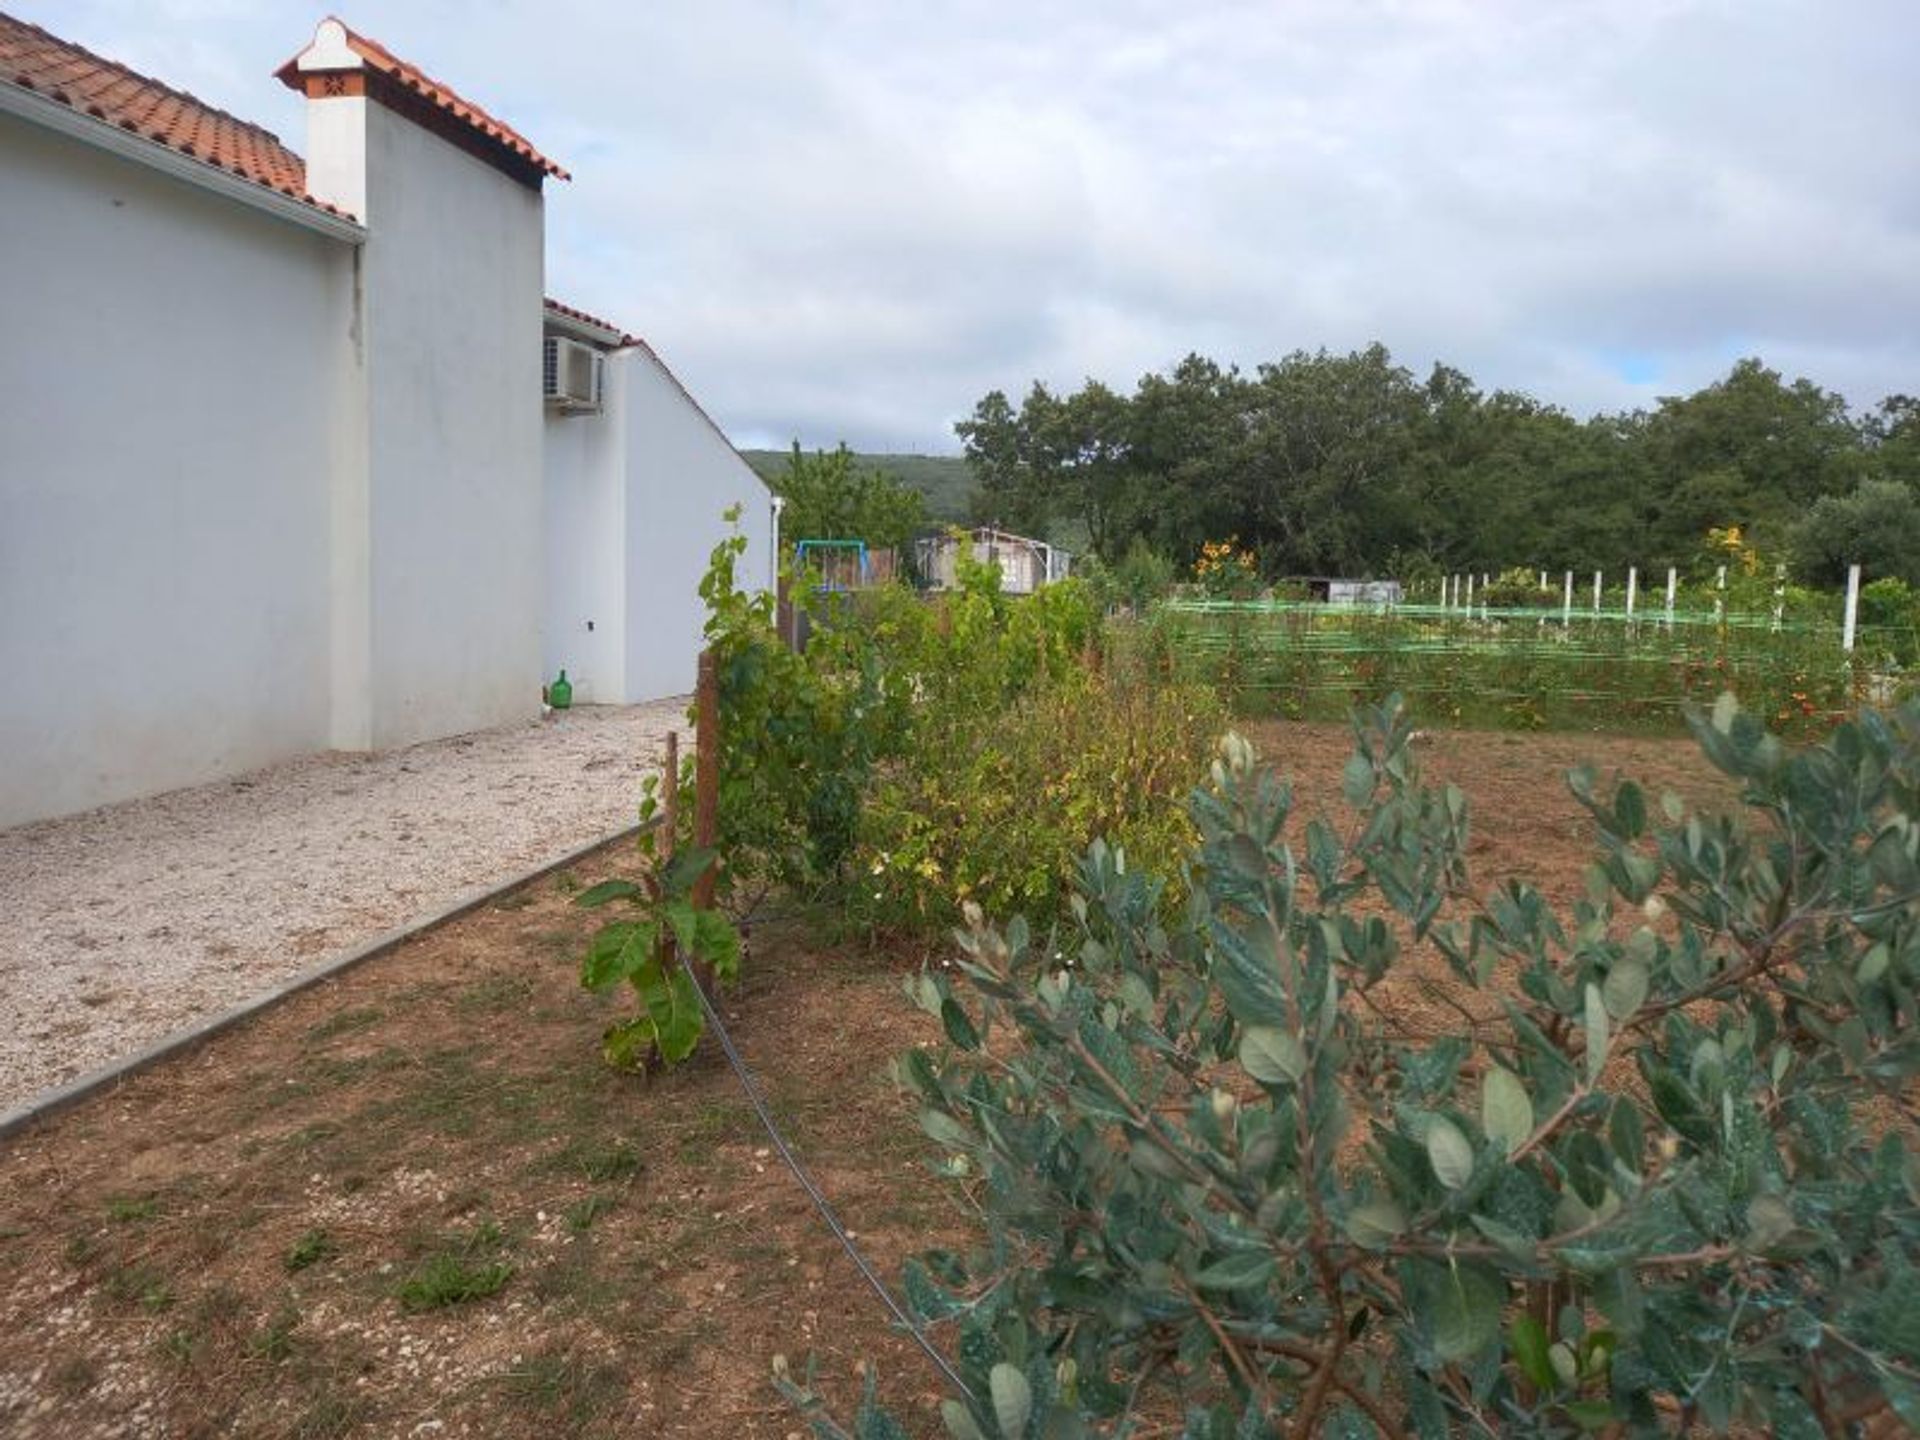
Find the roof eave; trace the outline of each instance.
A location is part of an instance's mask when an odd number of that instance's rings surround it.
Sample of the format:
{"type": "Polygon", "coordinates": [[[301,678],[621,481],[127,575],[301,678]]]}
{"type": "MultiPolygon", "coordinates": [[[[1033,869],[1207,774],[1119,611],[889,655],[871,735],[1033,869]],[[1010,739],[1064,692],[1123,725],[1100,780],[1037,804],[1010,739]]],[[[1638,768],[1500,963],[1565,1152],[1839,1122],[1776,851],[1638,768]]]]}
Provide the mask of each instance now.
{"type": "Polygon", "coordinates": [[[585,342],[607,350],[617,350],[629,347],[635,343],[634,339],[615,329],[593,323],[546,306],[543,312],[543,321],[547,329],[565,337],[585,342]]]}
{"type": "Polygon", "coordinates": [[[352,244],[364,243],[367,230],[353,218],[323,210],[311,203],[169,147],[10,81],[0,81],[0,113],[13,115],[128,160],[138,163],[290,224],[352,244]]]}

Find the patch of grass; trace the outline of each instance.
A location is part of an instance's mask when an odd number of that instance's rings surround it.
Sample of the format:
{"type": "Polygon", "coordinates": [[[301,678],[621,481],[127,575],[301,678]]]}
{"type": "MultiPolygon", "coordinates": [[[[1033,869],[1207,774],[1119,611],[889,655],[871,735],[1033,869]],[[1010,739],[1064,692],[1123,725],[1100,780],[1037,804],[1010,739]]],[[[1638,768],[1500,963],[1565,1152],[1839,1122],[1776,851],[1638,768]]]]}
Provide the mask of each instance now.
{"type": "Polygon", "coordinates": [[[650,1275],[629,1274],[626,1266],[613,1260],[585,1236],[583,1242],[560,1248],[547,1263],[529,1269],[525,1279],[533,1302],[544,1314],[582,1316],[593,1328],[611,1333],[636,1334],[635,1327],[629,1322],[637,1308],[642,1308],[659,1292],[650,1275]]]}
{"type": "Polygon", "coordinates": [[[676,1137],[678,1159],[685,1164],[703,1165],[711,1162],[722,1141],[739,1128],[745,1117],[745,1109],[730,1102],[709,1102],[704,1104],[681,1126],[676,1137]]]}
{"type": "Polygon", "coordinates": [[[372,1006],[351,1007],[338,1012],[308,1030],[307,1040],[321,1042],[370,1027],[384,1018],[384,1012],[380,1008],[372,1006]]]}
{"type": "Polygon", "coordinates": [[[561,894],[570,896],[577,893],[583,888],[582,883],[572,869],[568,868],[557,872],[554,877],[554,887],[561,894]]]}
{"type": "Polygon", "coordinates": [[[294,1273],[333,1257],[338,1253],[338,1245],[324,1228],[312,1228],[303,1233],[288,1250],[283,1263],[288,1273],[294,1273]]]}
{"type": "Polygon", "coordinates": [[[498,1224],[488,1219],[466,1234],[446,1237],[418,1263],[397,1288],[396,1295],[406,1310],[421,1311],[441,1308],[489,1297],[502,1289],[514,1273],[513,1264],[498,1257],[506,1238],[498,1224]]]}
{"type": "Polygon", "coordinates": [[[525,909],[534,903],[535,897],[531,890],[521,889],[501,898],[494,903],[493,907],[496,911],[513,912],[525,909]]]}
{"type": "Polygon", "coordinates": [[[542,1168],[574,1173],[595,1184],[631,1178],[643,1168],[642,1158],[636,1150],[623,1140],[587,1135],[574,1138],[558,1151],[542,1160],[542,1168]]]}
{"type": "Polygon", "coordinates": [[[97,1236],[82,1234],[71,1237],[64,1248],[63,1255],[68,1264],[76,1268],[84,1268],[100,1255],[104,1249],[104,1244],[97,1236]]]}
{"type": "Polygon", "coordinates": [[[198,1337],[191,1330],[184,1328],[173,1328],[159,1342],[162,1353],[173,1363],[183,1366],[190,1364],[200,1344],[198,1337]]]}
{"type": "Polygon", "coordinates": [[[338,1123],[318,1121],[293,1130],[281,1138],[280,1144],[287,1149],[303,1151],[311,1150],[341,1134],[342,1128],[338,1123]]]}
{"type": "Polygon", "coordinates": [[[492,1296],[503,1288],[514,1272],[514,1266],[504,1261],[476,1263],[454,1253],[442,1252],[431,1256],[402,1283],[396,1294],[402,1304],[409,1311],[422,1311],[446,1307],[492,1296]]]}
{"type": "Polygon", "coordinates": [[[159,1313],[171,1308],[175,1300],[171,1279],[160,1268],[144,1261],[116,1268],[106,1278],[104,1289],[111,1298],[122,1303],[136,1303],[151,1313],[159,1313]]]}
{"type": "Polygon", "coordinates": [[[616,1207],[617,1202],[607,1196],[596,1194],[588,1197],[568,1207],[564,1214],[564,1220],[569,1230],[576,1234],[583,1234],[589,1230],[598,1218],[616,1207]]]}
{"type": "Polygon", "coordinates": [[[108,1197],[106,1211],[109,1218],[117,1223],[129,1223],[150,1220],[158,1214],[159,1206],[158,1197],[150,1194],[142,1196],[129,1196],[125,1195],[108,1197]]]}
{"type": "Polygon", "coordinates": [[[298,1309],[289,1304],[283,1304],[275,1313],[247,1342],[247,1350],[251,1355],[275,1365],[281,1364],[291,1356],[294,1350],[293,1332],[298,1328],[302,1317],[298,1309]]]}
{"type": "Polygon", "coordinates": [[[358,1398],[342,1394],[327,1384],[313,1391],[289,1433],[292,1440],[338,1440],[354,1431],[365,1416],[366,1404],[358,1398]]]}
{"type": "Polygon", "coordinates": [[[342,1086],[372,1075],[391,1072],[406,1067],[412,1057],[398,1047],[389,1046],[370,1054],[341,1057],[324,1056],[310,1062],[306,1068],[307,1073],[315,1083],[342,1086]]]}
{"type": "Polygon", "coordinates": [[[584,942],[580,933],[572,929],[544,929],[531,936],[530,943],[542,952],[547,959],[571,962],[576,961],[584,942]]]}
{"type": "Polygon", "coordinates": [[[355,1125],[369,1127],[377,1133],[432,1132],[451,1138],[468,1138],[481,1134],[504,1143],[528,1138],[541,1127],[542,1083],[526,1077],[478,1067],[470,1049],[444,1049],[423,1057],[394,1093],[370,1105],[355,1118],[355,1125]]]}
{"type": "Polygon", "coordinates": [[[540,1414],[577,1430],[609,1415],[622,1400],[626,1391],[625,1377],[618,1368],[571,1352],[554,1350],[531,1355],[518,1368],[498,1374],[495,1379],[517,1407],[540,1414]]]}
{"type": "Polygon", "coordinates": [[[516,974],[495,974],[476,982],[465,989],[456,997],[455,1008],[464,1012],[498,1013],[520,1009],[533,994],[535,986],[532,977],[516,974]]]}

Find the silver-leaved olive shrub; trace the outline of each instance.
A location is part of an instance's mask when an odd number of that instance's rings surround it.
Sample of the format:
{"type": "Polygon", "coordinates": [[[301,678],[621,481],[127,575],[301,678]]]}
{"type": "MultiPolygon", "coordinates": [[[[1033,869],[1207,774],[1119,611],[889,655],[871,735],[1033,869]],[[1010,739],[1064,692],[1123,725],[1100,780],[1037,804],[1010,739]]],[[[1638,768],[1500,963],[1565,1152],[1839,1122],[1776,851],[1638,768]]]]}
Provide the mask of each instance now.
{"type": "MultiPolygon", "coordinates": [[[[1920,1149],[1913,1076],[1920,1067],[1920,708],[1858,716],[1815,747],[1792,751],[1728,698],[1692,723],[1707,759],[1733,782],[1731,804],[1708,812],[1579,770],[1570,785],[1599,831],[1585,896],[1566,911],[1519,878],[1471,884],[1463,862],[1470,816],[1459,790],[1423,784],[1397,703],[1358,717],[1341,816],[1298,821],[1290,786],[1232,735],[1190,805],[1198,833],[1184,914],[1165,920],[1160,883],[1100,844],[1084,860],[1072,930],[1040,942],[1017,917],[1000,927],[970,911],[955,965],[914,979],[911,997],[941,1020],[948,1045],[898,1062],[945,1181],[965,1188],[984,1220],[976,1253],[924,1253],[903,1276],[909,1303],[954,1358],[972,1393],[942,1408],[955,1440],[1153,1433],[1230,1440],[1285,1435],[1650,1435],[1698,1430],[1816,1437],[1920,1426],[1920,1149]]],[[[779,1382],[822,1436],[902,1434],[872,1396],[844,1429],[812,1388],[783,1369],[779,1382]]]]}

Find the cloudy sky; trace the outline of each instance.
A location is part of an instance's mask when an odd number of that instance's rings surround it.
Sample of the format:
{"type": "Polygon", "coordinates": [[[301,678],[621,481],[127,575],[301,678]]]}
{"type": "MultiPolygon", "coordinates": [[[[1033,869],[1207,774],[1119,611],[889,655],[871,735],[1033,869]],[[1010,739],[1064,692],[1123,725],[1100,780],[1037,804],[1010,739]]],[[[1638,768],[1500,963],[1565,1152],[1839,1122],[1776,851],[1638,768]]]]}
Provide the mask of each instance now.
{"type": "Polygon", "coordinates": [[[1275,0],[1253,5],[1194,0],[657,0],[474,5],[465,0],[7,0],[13,12],[260,123],[304,149],[301,103],[269,75],[310,33],[322,5],[513,124],[576,176],[549,188],[549,293],[647,334],[738,443],[953,451],[952,425],[988,390],[1101,379],[1121,389],[1193,350],[1247,367],[1296,349],[1349,349],[1379,339],[1417,373],[1444,359],[1488,387],[1520,388],[1584,416],[1698,388],[1747,353],[1841,391],[1858,407],[1920,384],[1920,7],[1914,0],[1275,0]]]}

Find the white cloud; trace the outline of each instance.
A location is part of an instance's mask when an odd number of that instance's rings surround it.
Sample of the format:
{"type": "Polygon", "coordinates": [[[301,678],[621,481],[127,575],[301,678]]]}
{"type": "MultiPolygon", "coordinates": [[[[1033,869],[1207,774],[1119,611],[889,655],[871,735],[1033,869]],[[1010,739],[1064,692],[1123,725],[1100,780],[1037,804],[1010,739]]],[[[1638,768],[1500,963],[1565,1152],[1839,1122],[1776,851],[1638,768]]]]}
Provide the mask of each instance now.
{"type": "MultiPolygon", "coordinates": [[[[1383,342],[1416,371],[1438,359],[1584,414],[1706,384],[1745,352],[1845,391],[1858,405],[1919,386],[1920,96],[1905,63],[1920,43],[1920,12],[1902,0],[1623,0],[1221,3],[787,0],[457,7],[449,0],[391,0],[343,17],[514,124],[576,173],[550,192],[550,287],[651,337],[738,441],[951,449],[950,424],[989,389],[1100,378],[1120,387],[1194,349],[1246,366],[1294,350],[1383,342]]],[[[267,75],[308,34],[319,10],[207,0],[18,0],[28,17],[268,125],[300,145],[299,103],[267,75]]]]}

